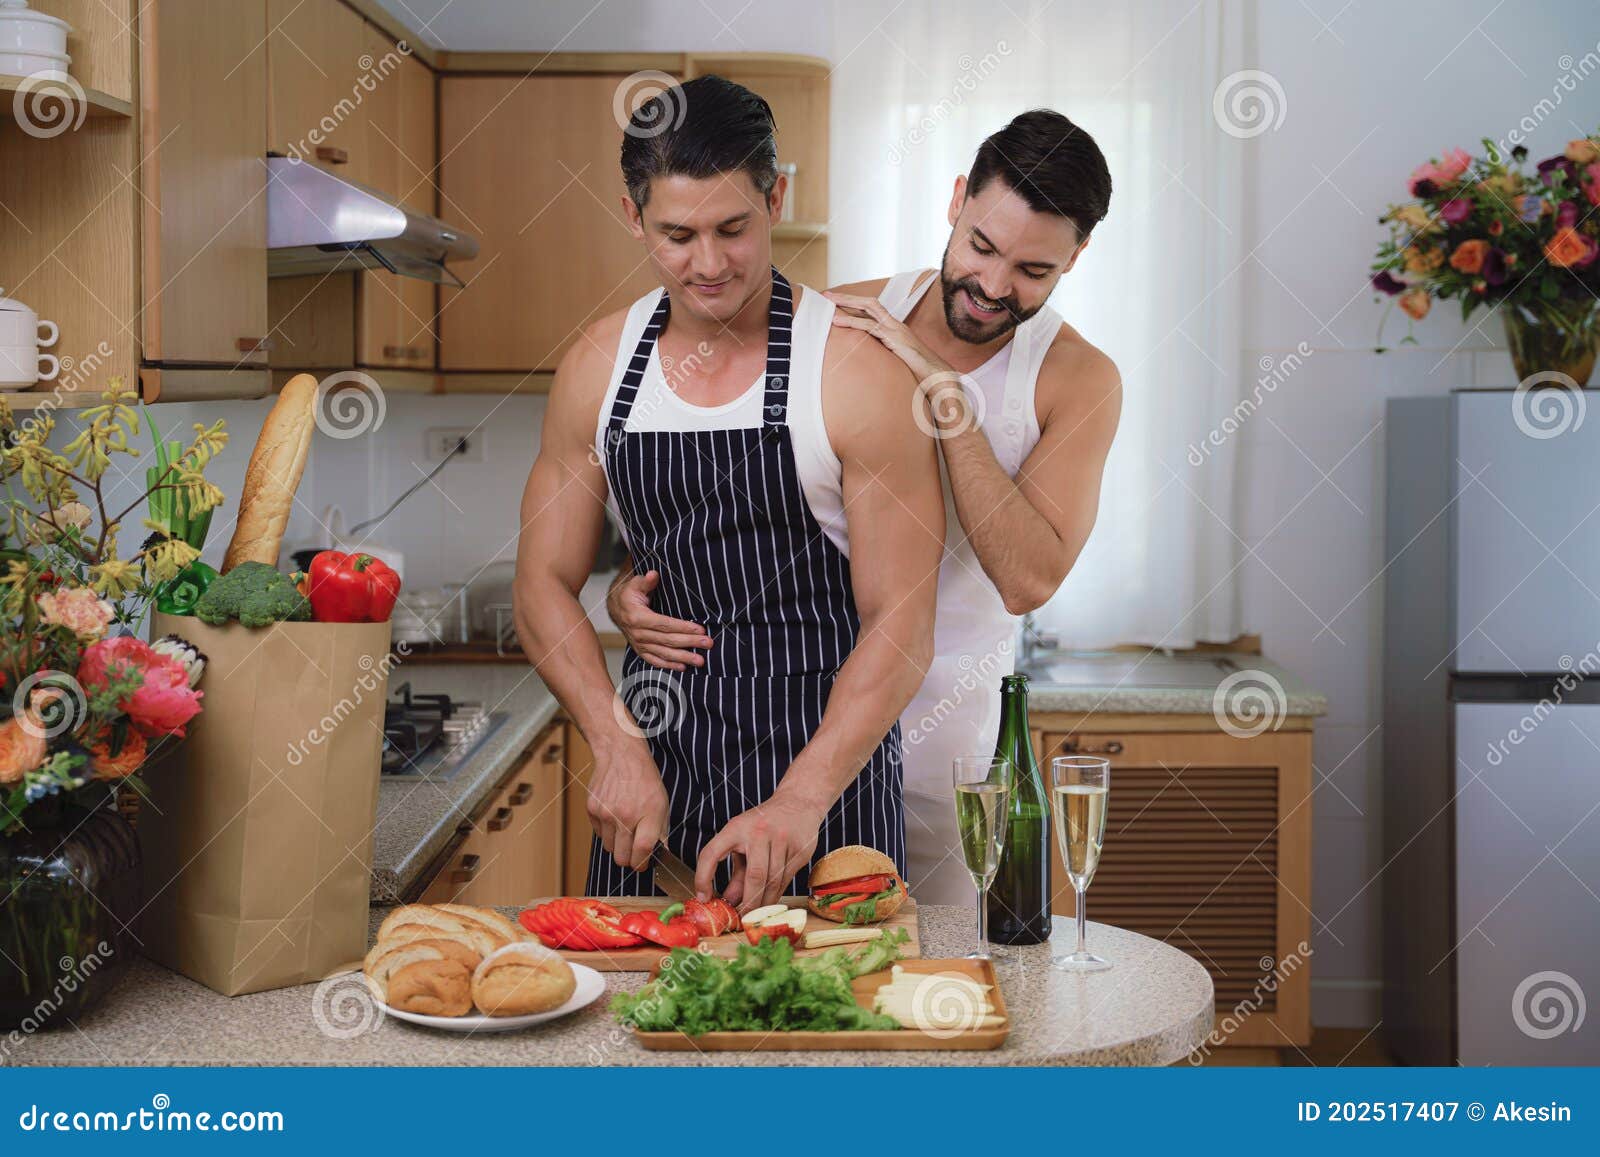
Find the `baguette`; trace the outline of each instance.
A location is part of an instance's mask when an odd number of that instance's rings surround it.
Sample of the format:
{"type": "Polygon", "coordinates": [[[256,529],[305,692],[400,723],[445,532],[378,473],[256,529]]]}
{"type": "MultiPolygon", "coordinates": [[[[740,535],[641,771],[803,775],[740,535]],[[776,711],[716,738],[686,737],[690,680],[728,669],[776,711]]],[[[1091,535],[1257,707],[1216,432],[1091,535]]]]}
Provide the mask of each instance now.
{"type": "Polygon", "coordinates": [[[275,566],[297,488],[305,467],[314,428],[317,382],[311,374],[297,374],[283,387],[263,426],[251,456],[241,490],[238,519],[221,568],[224,574],[243,561],[255,561],[275,566]]]}

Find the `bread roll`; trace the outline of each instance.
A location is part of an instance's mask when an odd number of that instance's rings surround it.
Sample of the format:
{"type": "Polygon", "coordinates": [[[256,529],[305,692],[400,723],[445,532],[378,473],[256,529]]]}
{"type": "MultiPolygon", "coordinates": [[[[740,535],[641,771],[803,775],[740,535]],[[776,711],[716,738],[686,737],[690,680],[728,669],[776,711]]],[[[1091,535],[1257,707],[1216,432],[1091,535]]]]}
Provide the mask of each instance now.
{"type": "Polygon", "coordinates": [[[576,978],[571,966],[557,953],[535,942],[518,942],[503,947],[484,959],[472,976],[471,999],[481,1013],[491,1016],[514,1016],[549,1011],[565,1003],[576,989],[576,978]]]}
{"type": "Polygon", "coordinates": [[[410,944],[396,946],[379,943],[368,953],[363,966],[363,973],[371,990],[380,1001],[388,1003],[389,983],[394,972],[400,968],[413,963],[445,960],[444,953],[435,947],[410,944]]]}
{"type": "Polygon", "coordinates": [[[220,569],[225,573],[243,561],[256,561],[275,566],[295,494],[303,472],[315,426],[317,380],[310,374],[297,374],[286,383],[265,422],[251,456],[240,493],[237,523],[220,569]]]}
{"type": "Polygon", "coordinates": [[[403,924],[391,930],[389,934],[380,938],[379,943],[395,946],[405,943],[438,940],[452,941],[469,949],[480,959],[508,943],[507,939],[481,926],[456,929],[443,929],[415,924],[403,924]]]}
{"type": "Polygon", "coordinates": [[[465,1015],[472,1010],[472,971],[456,960],[420,960],[402,965],[389,975],[387,1005],[397,1010],[441,1017],[457,1017],[465,1015]]]}
{"type": "Polygon", "coordinates": [[[421,925],[445,931],[457,931],[469,926],[462,918],[429,905],[405,905],[395,909],[382,921],[376,939],[383,940],[389,938],[394,929],[402,925],[421,925]]]}
{"type": "Polygon", "coordinates": [[[481,923],[508,942],[536,939],[518,924],[492,908],[473,906],[451,903],[442,903],[434,906],[439,910],[469,920],[481,923]]]}

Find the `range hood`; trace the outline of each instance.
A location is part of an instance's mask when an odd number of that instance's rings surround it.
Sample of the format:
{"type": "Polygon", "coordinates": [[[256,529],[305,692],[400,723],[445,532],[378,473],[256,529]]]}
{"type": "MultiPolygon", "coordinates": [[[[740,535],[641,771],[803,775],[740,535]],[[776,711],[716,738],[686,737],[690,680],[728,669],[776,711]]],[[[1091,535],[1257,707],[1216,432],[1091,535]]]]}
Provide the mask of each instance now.
{"type": "Polygon", "coordinates": [[[475,258],[479,249],[477,239],[428,215],[404,208],[384,194],[306,162],[287,157],[269,156],[267,195],[268,276],[273,277],[377,269],[434,282],[464,285],[445,265],[446,260],[475,258]]]}

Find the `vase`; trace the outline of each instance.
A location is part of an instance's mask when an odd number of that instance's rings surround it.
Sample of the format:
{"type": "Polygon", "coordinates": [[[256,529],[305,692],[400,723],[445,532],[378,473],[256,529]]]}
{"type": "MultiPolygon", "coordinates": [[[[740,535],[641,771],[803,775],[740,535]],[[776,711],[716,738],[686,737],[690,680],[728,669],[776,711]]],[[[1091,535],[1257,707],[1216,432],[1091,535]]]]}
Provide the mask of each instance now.
{"type": "Polygon", "coordinates": [[[1536,314],[1522,308],[1510,307],[1502,311],[1511,356],[1518,381],[1525,382],[1533,375],[1561,374],[1569,378],[1579,387],[1586,384],[1594,367],[1600,330],[1592,307],[1573,314],[1553,310],[1536,314]]]}
{"type": "MultiPolygon", "coordinates": [[[[37,802],[22,815],[27,828],[0,837],[0,1030],[31,1031],[67,1027],[102,998],[123,977],[139,948],[132,926],[140,909],[140,850],[134,830],[116,810],[103,784],[93,802],[56,796],[37,802]]],[[[0,1036],[0,1050],[12,1042],[0,1036]]]]}

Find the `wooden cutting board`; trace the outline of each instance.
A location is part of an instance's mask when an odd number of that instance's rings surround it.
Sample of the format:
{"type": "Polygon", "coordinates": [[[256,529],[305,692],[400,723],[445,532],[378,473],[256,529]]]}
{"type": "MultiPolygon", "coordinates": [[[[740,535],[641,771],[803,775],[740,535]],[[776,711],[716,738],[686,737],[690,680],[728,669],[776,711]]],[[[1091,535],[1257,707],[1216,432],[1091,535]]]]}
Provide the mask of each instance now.
{"type": "MultiPolygon", "coordinates": [[[[634,1032],[635,1039],[646,1049],[671,1051],[902,1050],[987,1050],[999,1047],[1009,1037],[1010,1019],[991,961],[958,958],[906,960],[899,962],[904,971],[936,975],[953,973],[992,987],[988,995],[997,1015],[1008,1017],[1002,1024],[989,1028],[961,1028],[961,1023],[975,1013],[963,996],[947,990],[943,995],[935,988],[929,992],[927,1004],[933,1015],[942,1017],[939,1030],[930,1032],[906,1028],[891,1030],[768,1032],[737,1031],[704,1033],[696,1037],[677,1032],[634,1032]]],[[[856,978],[852,986],[858,1004],[870,1009],[877,989],[892,978],[888,969],[856,978]]]]}
{"type": "MultiPolygon", "coordinates": [[[[559,949],[560,954],[567,960],[585,964],[599,971],[652,971],[670,951],[653,945],[607,951],[559,949]]],[[[876,926],[887,929],[905,928],[910,940],[900,948],[906,958],[921,957],[916,901],[909,897],[893,915],[876,926]]],[[[623,912],[646,910],[660,911],[672,901],[663,897],[595,897],[623,912]]],[[[713,954],[731,958],[736,954],[737,946],[749,943],[743,931],[701,939],[700,948],[713,954]]],[[[806,931],[846,927],[807,912],[806,931]]],[[[805,898],[790,896],[783,899],[784,904],[804,910],[805,898]]],[[[824,950],[796,948],[796,956],[814,955],[824,950]]],[[[535,907],[557,897],[540,897],[527,906],[535,907]]]]}

